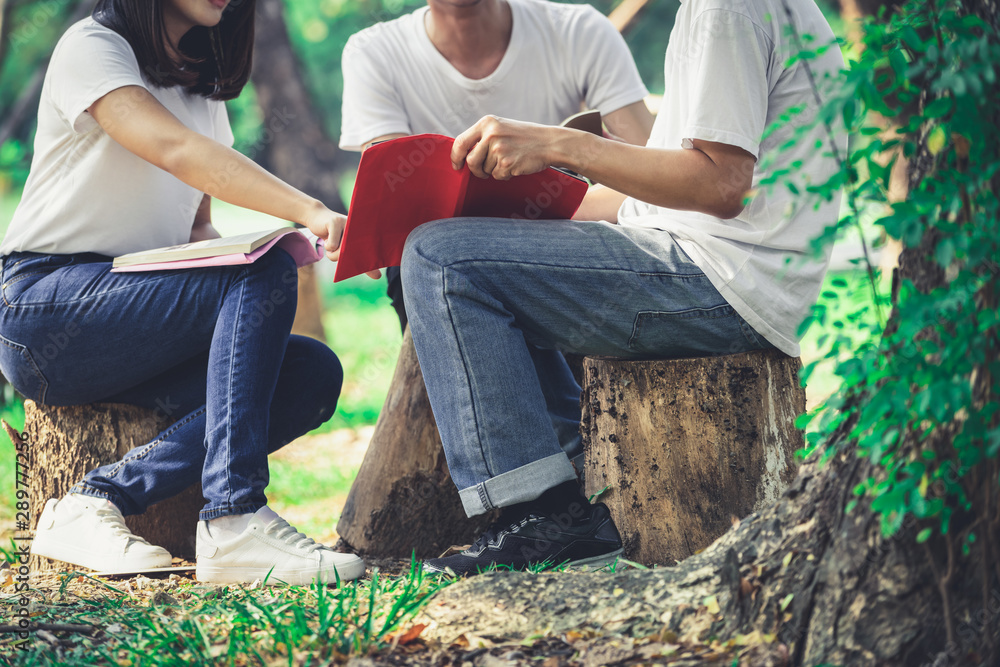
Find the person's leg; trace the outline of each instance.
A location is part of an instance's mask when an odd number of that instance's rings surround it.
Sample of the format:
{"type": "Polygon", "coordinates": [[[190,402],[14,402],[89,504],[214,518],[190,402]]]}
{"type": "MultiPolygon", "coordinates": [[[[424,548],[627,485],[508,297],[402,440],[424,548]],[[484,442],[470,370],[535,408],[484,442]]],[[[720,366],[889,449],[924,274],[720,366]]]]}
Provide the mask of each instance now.
{"type": "Polygon", "coordinates": [[[578,473],[582,473],[582,462],[583,450],[580,432],[580,400],[581,390],[563,354],[556,350],[539,348],[529,344],[528,349],[538,377],[547,412],[561,449],[575,466],[578,473]]]}
{"type": "MultiPolygon", "coordinates": [[[[348,579],[359,576],[365,567],[359,558],[339,555],[298,533],[264,505],[267,450],[294,437],[294,416],[283,410],[290,420],[270,430],[268,418],[293,393],[280,391],[272,405],[295,305],[296,268],[288,254],[278,250],[248,267],[145,274],[110,274],[107,259],[92,256],[48,257],[28,256],[4,263],[1,366],[15,371],[18,389],[46,403],[69,404],[127,396],[131,387],[133,402],[150,404],[151,378],[177,379],[187,361],[200,356],[207,361],[203,384],[208,406],[196,409],[172,429],[116,466],[120,472],[135,469],[142,483],[129,486],[139,497],[130,501],[143,508],[157,494],[205,460],[201,476],[209,511],[217,513],[215,521],[241,517],[256,525],[221,547],[213,545],[209,556],[225,581],[262,577],[274,567],[289,579],[306,583],[315,577],[348,579]],[[269,535],[263,544],[256,535],[269,535]],[[247,465],[258,458],[263,465],[247,465]]],[[[80,487],[87,495],[71,494],[60,501],[51,500],[42,515],[35,544],[40,554],[67,560],[42,550],[43,543],[80,553],[76,563],[95,568],[114,560],[117,567],[149,566],[141,545],[149,545],[126,530],[117,506],[128,504],[119,487],[98,488],[85,482],[80,487]],[[95,532],[80,531],[84,523],[95,532]]],[[[285,384],[302,392],[302,373],[328,371],[335,384],[334,395],[297,406],[304,423],[329,416],[340,384],[340,367],[332,353],[311,343],[295,345],[308,352],[285,384]]],[[[198,390],[178,385],[180,400],[171,400],[169,391],[155,407],[179,410],[198,401],[198,390]]],[[[199,527],[199,546],[207,525],[204,520],[199,527]]]]}
{"type": "MultiPolygon", "coordinates": [[[[574,473],[556,435],[530,351],[530,345],[579,353],[627,357],[686,356],[736,352],[766,347],[666,233],[597,223],[472,220],[447,220],[424,225],[410,236],[403,256],[402,273],[410,325],[452,474],[469,515],[546,499],[572,506],[574,473]]],[[[605,530],[606,545],[614,542],[603,518],[588,535],[592,538],[605,530]]]]}
{"type": "MultiPolygon", "coordinates": [[[[3,294],[6,304],[0,324],[4,336],[24,346],[31,358],[37,361],[42,380],[36,400],[55,405],[79,404],[104,399],[167,371],[191,358],[208,351],[204,435],[184,440],[189,459],[205,458],[202,481],[206,503],[201,519],[252,512],[266,505],[261,479],[266,483],[269,409],[295,311],[297,279],[295,263],[288,254],[278,248],[251,265],[200,270],[111,274],[109,262],[76,261],[48,272],[22,272],[4,283],[3,294]],[[73,326],[61,352],[48,358],[44,354],[52,329],[73,326]]],[[[147,488],[170,487],[176,470],[175,460],[158,457],[162,438],[145,447],[139,460],[132,454],[123,464],[140,461],[147,488]]],[[[149,505],[144,499],[126,500],[112,487],[95,487],[83,482],[81,491],[106,498],[120,507],[149,505]]],[[[193,412],[171,429],[176,433],[197,416],[193,412]]]]}
{"type": "MultiPolygon", "coordinates": [[[[554,350],[545,350],[530,346],[530,352],[535,365],[555,431],[562,447],[569,458],[581,465],[582,445],[579,430],[579,406],[580,388],[573,376],[562,354],[554,350]]],[[[405,307],[399,266],[386,268],[387,293],[400,321],[401,330],[404,334],[408,323],[405,307]]]]}
{"type": "MultiPolygon", "coordinates": [[[[200,481],[205,460],[206,394],[208,356],[206,352],[152,379],[101,400],[131,404],[154,410],[168,417],[180,417],[176,423],[157,436],[151,443],[134,449],[121,461],[92,470],[75,490],[95,489],[116,496],[124,516],[142,513],[150,505],[172,496],[196,482],[200,481]],[[153,466],[157,471],[166,466],[173,472],[166,481],[158,474],[151,480],[148,475],[147,457],[151,457],[153,466]],[[189,442],[202,442],[199,452],[191,452],[189,442]]],[[[334,413],[342,384],[342,368],[336,356],[325,344],[306,337],[293,335],[289,337],[270,408],[267,450],[273,452],[326,422],[334,413]]],[[[268,478],[265,470],[254,478],[254,482],[263,488],[268,478]]]]}
{"type": "Polygon", "coordinates": [[[400,266],[386,267],[387,295],[391,301],[392,306],[396,312],[400,323],[401,332],[405,332],[408,323],[405,308],[403,292],[400,276],[400,266]]]}

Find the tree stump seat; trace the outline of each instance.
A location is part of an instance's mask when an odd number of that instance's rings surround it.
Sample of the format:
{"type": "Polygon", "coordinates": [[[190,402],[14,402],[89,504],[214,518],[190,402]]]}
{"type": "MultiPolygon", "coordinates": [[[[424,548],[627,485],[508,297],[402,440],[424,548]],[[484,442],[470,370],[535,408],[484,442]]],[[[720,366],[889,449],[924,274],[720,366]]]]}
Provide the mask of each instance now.
{"type": "MultiPolygon", "coordinates": [[[[30,461],[27,467],[31,525],[34,529],[46,501],[66,494],[72,486],[93,468],[121,459],[130,449],[146,444],[172,422],[157,412],[123,404],[94,404],[65,407],[44,406],[25,400],[25,434],[30,461]]],[[[196,531],[199,512],[204,503],[199,482],[176,496],[152,506],[142,515],[126,517],[126,523],[134,533],[168,550],[173,556],[194,560],[196,531]]],[[[51,560],[33,556],[30,565],[34,572],[61,568],[51,560]]]]}
{"type": "Polygon", "coordinates": [[[775,502],[796,473],[795,452],[804,445],[803,434],[793,426],[796,417],[805,411],[805,392],[798,379],[800,360],[774,350],[731,355],[684,359],[636,361],[598,357],[585,358],[581,426],[585,455],[584,472],[586,491],[590,496],[606,489],[601,498],[608,506],[623,538],[626,558],[648,565],[671,565],[707,547],[738,520],[775,502]]]}

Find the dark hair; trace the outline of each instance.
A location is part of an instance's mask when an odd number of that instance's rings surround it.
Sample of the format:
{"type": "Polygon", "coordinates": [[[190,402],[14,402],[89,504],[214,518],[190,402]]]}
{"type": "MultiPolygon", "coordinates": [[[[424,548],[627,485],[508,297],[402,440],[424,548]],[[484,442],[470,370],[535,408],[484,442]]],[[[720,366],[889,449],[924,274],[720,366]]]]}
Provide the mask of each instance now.
{"type": "Polygon", "coordinates": [[[196,26],[184,35],[179,44],[180,62],[171,57],[166,48],[166,33],[163,21],[163,0],[99,0],[92,16],[99,23],[124,37],[133,49],[141,70],[156,87],[182,86],[192,93],[216,100],[227,100],[237,97],[247,82],[251,71],[254,31],[255,0],[231,0],[219,24],[212,28],[196,26]]]}

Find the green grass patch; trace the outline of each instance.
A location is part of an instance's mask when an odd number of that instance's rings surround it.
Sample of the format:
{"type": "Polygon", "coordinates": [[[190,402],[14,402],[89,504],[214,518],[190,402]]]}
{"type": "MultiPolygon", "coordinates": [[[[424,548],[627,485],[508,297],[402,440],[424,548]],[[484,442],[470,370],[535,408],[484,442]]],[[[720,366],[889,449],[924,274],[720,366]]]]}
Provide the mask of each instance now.
{"type": "MultiPolygon", "coordinates": [[[[424,576],[418,562],[413,562],[407,575],[385,578],[376,568],[369,579],[350,582],[334,589],[325,586],[295,587],[204,586],[192,583],[152,582],[157,591],[119,584],[112,586],[96,580],[67,577],[62,588],[51,592],[32,591],[33,623],[81,624],[95,627],[93,634],[63,633],[57,646],[41,641],[28,644],[25,651],[11,650],[17,636],[0,637],[0,652],[8,655],[12,665],[110,664],[155,666],[224,664],[235,665],[312,665],[344,662],[348,656],[363,656],[386,648],[434,593],[451,583],[448,579],[424,576]]],[[[14,608],[18,600],[0,600],[0,607],[14,608]]]]}
{"type": "MultiPolygon", "coordinates": [[[[16,467],[14,446],[5,431],[0,436],[0,489],[4,490],[0,494],[0,520],[10,519],[14,518],[15,501],[15,479],[16,467]]],[[[9,386],[6,386],[10,394],[9,400],[0,405],[0,418],[6,421],[19,432],[24,429],[24,411],[23,402],[15,396],[9,386]]]]}
{"type": "Polygon", "coordinates": [[[397,317],[385,292],[385,281],[360,276],[335,284],[321,277],[320,288],[324,306],[323,322],[329,346],[339,357],[344,369],[344,384],[334,417],[317,431],[321,432],[348,427],[354,428],[375,422],[385,400],[401,345],[402,338],[397,317]]]}

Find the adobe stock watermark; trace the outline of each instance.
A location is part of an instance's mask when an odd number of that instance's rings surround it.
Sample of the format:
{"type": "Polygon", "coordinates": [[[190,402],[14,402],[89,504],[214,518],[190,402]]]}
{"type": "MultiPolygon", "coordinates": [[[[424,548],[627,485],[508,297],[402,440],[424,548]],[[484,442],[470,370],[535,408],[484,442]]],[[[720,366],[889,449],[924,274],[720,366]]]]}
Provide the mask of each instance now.
{"type": "Polygon", "coordinates": [[[31,505],[28,488],[31,466],[30,447],[27,433],[21,433],[15,439],[14,463],[15,531],[13,542],[16,546],[12,554],[14,559],[10,564],[14,580],[11,612],[2,632],[16,634],[17,640],[6,645],[20,651],[27,651],[31,629],[29,601],[27,596],[31,572],[29,564],[30,549],[31,505]]]}
{"type": "Polygon", "coordinates": [[[52,20],[63,15],[69,2],[56,0],[41,1],[34,4],[29,14],[22,17],[11,31],[9,37],[9,46],[15,52],[36,38],[41,30],[45,29],[52,20]]]}

